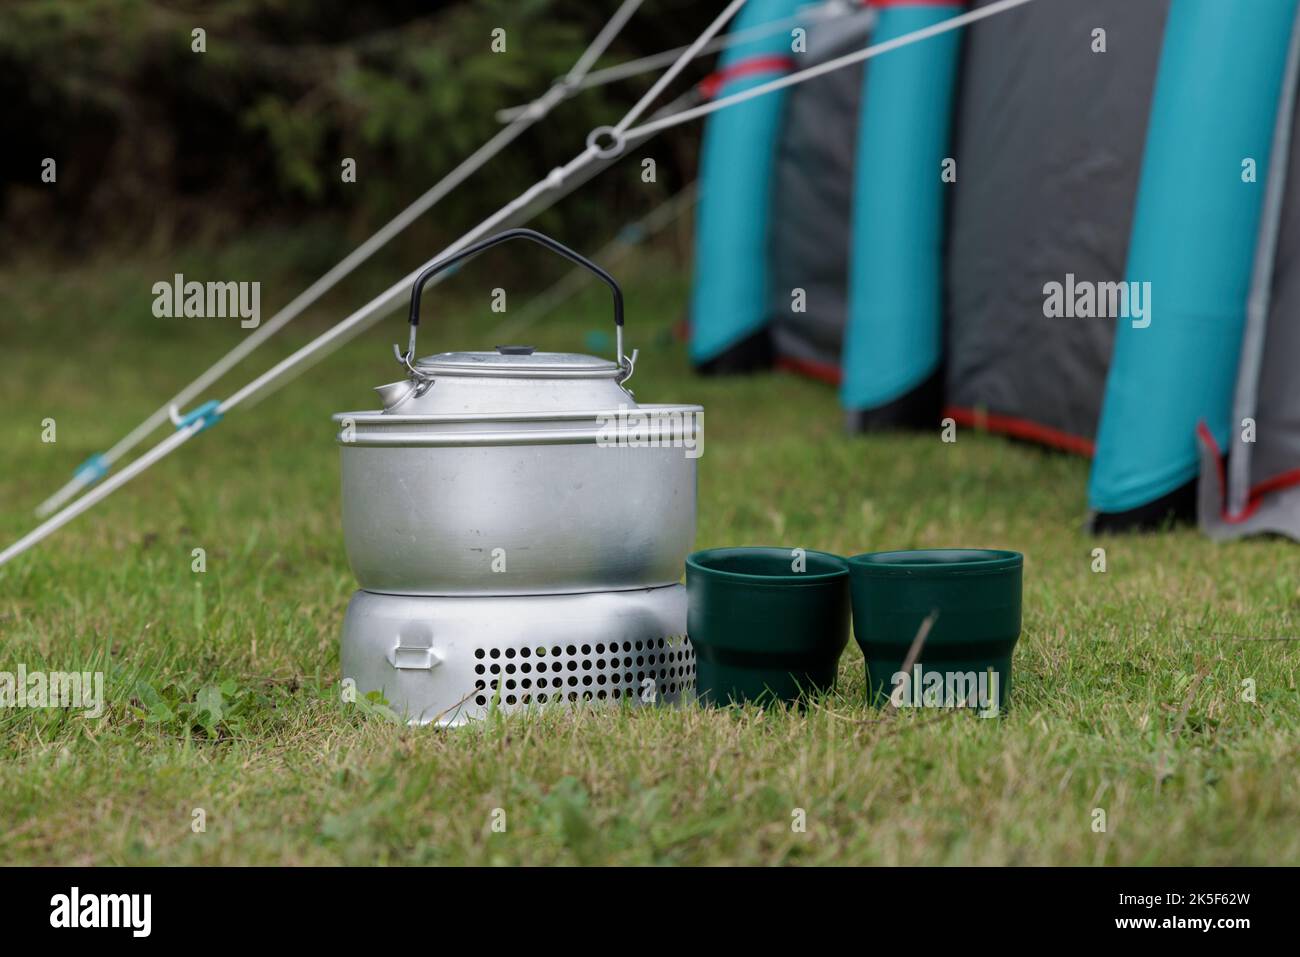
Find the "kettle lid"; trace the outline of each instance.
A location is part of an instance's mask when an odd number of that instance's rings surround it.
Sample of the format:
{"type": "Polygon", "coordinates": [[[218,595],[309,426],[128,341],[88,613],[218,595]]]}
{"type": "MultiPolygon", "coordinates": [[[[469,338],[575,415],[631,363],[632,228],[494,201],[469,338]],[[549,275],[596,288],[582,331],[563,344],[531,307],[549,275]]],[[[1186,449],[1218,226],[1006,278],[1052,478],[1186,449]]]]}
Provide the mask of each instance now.
{"type": "Polygon", "coordinates": [[[511,378],[616,378],[622,369],[613,361],[583,354],[571,353],[539,352],[529,346],[497,346],[494,351],[464,351],[443,353],[419,359],[413,366],[420,375],[439,378],[453,376],[479,376],[511,378]]]}

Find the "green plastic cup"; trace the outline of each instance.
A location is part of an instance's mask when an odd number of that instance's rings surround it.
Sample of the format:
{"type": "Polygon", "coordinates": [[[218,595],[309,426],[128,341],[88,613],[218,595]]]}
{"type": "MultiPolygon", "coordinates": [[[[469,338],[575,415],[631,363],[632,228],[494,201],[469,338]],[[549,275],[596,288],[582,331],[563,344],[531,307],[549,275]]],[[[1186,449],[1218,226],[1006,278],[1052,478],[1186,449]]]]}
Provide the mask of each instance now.
{"type": "Polygon", "coordinates": [[[843,558],[824,552],[768,547],[737,547],[699,551],[687,557],[688,633],[696,654],[696,693],[703,704],[797,702],[805,696],[833,689],[840,654],[847,645],[850,619],[848,569],[843,558]]]}
{"type": "Polygon", "coordinates": [[[930,549],[868,553],[849,558],[854,634],[866,660],[868,700],[883,705],[892,699],[898,707],[972,707],[987,714],[1005,707],[1011,687],[1011,657],[1021,629],[1023,555],[1012,551],[977,549],[930,549]],[[937,613],[915,665],[904,675],[901,668],[924,621],[932,612],[937,613]]]}

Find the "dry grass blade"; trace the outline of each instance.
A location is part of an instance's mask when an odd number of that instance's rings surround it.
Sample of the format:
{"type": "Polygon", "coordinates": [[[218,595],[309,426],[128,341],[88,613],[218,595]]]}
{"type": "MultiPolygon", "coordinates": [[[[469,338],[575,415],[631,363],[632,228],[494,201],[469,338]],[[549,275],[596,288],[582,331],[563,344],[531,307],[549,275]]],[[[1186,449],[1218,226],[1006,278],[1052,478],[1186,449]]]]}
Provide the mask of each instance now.
{"type": "MultiPolygon", "coordinates": [[[[931,630],[939,615],[938,609],[933,609],[922,622],[910,646],[901,668],[903,675],[911,672],[919,657],[931,630]]],[[[887,716],[892,715],[898,710],[897,706],[891,698],[886,712],[887,716]]]]}
{"type": "Polygon", "coordinates": [[[1209,666],[1203,664],[1198,669],[1188,688],[1174,726],[1170,733],[1166,747],[1162,749],[1158,757],[1155,777],[1157,788],[1173,773],[1169,765],[1169,756],[1186,722],[1195,696],[1200,686],[1209,672],[1209,666]]]}

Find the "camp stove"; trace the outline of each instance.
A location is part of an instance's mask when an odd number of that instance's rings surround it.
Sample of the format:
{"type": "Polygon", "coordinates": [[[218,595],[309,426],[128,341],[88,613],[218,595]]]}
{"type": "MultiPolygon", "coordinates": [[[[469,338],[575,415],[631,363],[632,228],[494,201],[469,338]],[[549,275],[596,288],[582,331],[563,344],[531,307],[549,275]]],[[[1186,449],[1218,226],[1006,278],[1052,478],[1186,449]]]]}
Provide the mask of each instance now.
{"type": "Polygon", "coordinates": [[[623,298],[610,274],[559,243],[531,230],[514,229],[490,238],[423,270],[412,287],[408,348],[393,347],[406,378],[378,388],[382,411],[337,413],[341,451],[343,527],[349,562],[361,585],[345,615],[341,646],[342,671],[361,694],[376,690],[412,724],[458,725],[490,713],[558,703],[674,703],[693,689],[694,655],[686,635],[686,591],[679,582],[695,531],[696,461],[702,449],[702,407],[638,404],[626,387],[636,360],[623,352],[623,298]],[[490,352],[453,352],[415,359],[422,287],[434,276],[498,243],[526,237],[594,272],[613,292],[616,354],[614,361],[586,355],[538,352],[526,346],[499,346],[490,352]]]}

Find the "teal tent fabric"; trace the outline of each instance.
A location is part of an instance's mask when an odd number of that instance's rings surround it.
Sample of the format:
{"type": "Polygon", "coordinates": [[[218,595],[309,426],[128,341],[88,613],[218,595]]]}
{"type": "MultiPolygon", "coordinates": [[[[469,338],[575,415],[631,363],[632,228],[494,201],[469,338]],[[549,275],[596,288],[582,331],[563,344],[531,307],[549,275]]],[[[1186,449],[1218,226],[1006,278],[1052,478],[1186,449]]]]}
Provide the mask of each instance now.
{"type": "MultiPolygon", "coordinates": [[[[939,367],[942,351],[944,209],[947,186],[941,179],[941,165],[948,156],[953,95],[962,31],[953,31],[872,59],[864,78],[855,173],[850,264],[848,321],[842,365],[841,402],[849,410],[869,409],[893,401],[921,383],[939,367]]],[[[879,43],[958,15],[964,3],[940,4],[929,2],[912,5],[894,4],[884,7],[870,42],[879,43]]]]}
{"type": "MultiPolygon", "coordinates": [[[[696,218],[695,274],[691,310],[690,356],[697,363],[706,363],[766,324],[768,235],[771,205],[771,185],[785,97],[779,91],[714,113],[706,123],[700,165],[700,196],[696,218]]],[[[777,32],[730,47],[722,56],[719,69],[723,76],[732,75],[714,92],[717,97],[733,94],[768,81],[797,65],[789,30],[777,32]],[[739,68],[748,61],[759,68],[747,73],[739,68]],[[786,70],[771,68],[785,60],[786,70]]],[[[735,33],[792,16],[804,4],[797,0],[751,0],[741,10],[732,28],[735,33]]]]}

